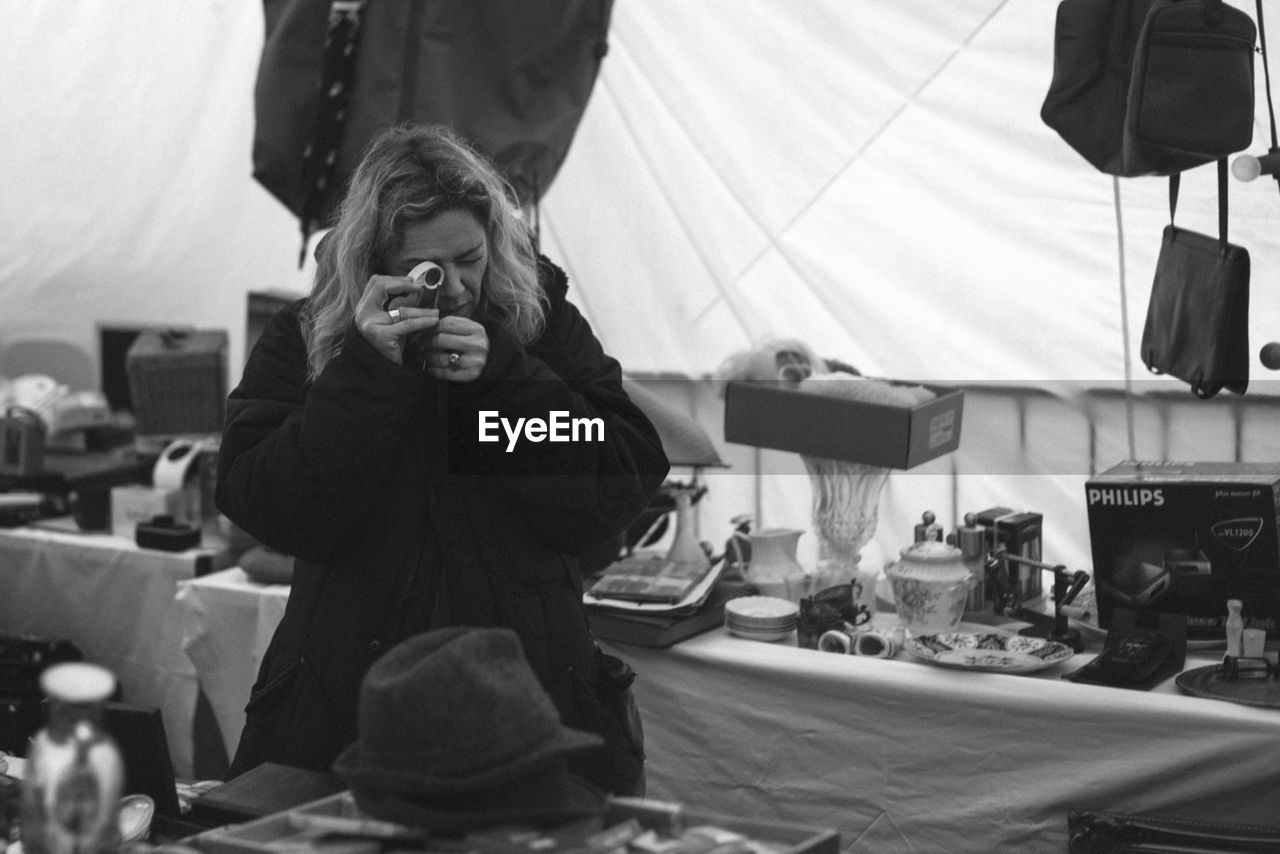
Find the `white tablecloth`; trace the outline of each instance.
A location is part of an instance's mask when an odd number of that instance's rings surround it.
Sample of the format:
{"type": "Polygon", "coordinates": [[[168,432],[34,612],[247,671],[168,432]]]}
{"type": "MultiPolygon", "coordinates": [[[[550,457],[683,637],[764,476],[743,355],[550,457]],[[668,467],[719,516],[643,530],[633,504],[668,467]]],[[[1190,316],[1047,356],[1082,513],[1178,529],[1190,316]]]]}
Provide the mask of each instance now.
{"type": "Polygon", "coordinates": [[[847,852],[1005,852],[1061,854],[1067,850],[1066,815],[1070,808],[1106,807],[1126,811],[1165,811],[1225,820],[1280,821],[1280,712],[1185,696],[1170,681],[1150,693],[1071,683],[1059,677],[1094,657],[1089,652],[1032,677],[959,671],[917,662],[904,653],[889,661],[845,656],[737,639],[721,628],[664,651],[619,645],[611,647],[637,670],[636,694],[645,720],[649,795],[720,812],[838,828],[847,852]]]}
{"type": "Polygon", "coordinates": [[[77,532],[70,524],[67,531],[20,528],[0,530],[0,631],[33,634],[70,640],[80,648],[86,659],[111,669],[117,677],[124,702],[161,709],[176,775],[190,777],[193,773],[193,719],[198,688],[195,669],[183,651],[181,616],[172,603],[180,581],[195,577],[197,571],[225,564],[225,554],[219,548],[169,552],[141,549],[129,538],[77,532]]]}
{"type": "Polygon", "coordinates": [[[233,757],[245,719],[244,710],[263,655],[276,626],[282,618],[290,589],[287,585],[262,585],[249,580],[244,571],[236,567],[178,584],[177,597],[183,625],[183,648],[198,673],[201,685],[211,705],[229,757],[233,757]]]}
{"type": "MultiPolygon", "coordinates": [[[[639,672],[636,690],[646,729],[648,795],[719,813],[838,828],[846,852],[885,854],[937,852],[1066,852],[1066,813],[1077,806],[1182,813],[1224,820],[1280,822],[1280,712],[1182,695],[1170,681],[1150,693],[1069,683],[1059,677],[1093,658],[1091,652],[1032,676],[1014,676],[950,670],[916,662],[904,653],[891,661],[849,657],[798,649],[793,640],[772,644],[741,640],[718,628],[667,650],[610,645],[639,672]]],[[[255,585],[236,568],[182,584],[180,596],[187,619],[188,647],[232,747],[261,654],[283,610],[288,587],[255,585]]],[[[1187,666],[1209,663],[1211,654],[1202,654],[1187,666]]]]}

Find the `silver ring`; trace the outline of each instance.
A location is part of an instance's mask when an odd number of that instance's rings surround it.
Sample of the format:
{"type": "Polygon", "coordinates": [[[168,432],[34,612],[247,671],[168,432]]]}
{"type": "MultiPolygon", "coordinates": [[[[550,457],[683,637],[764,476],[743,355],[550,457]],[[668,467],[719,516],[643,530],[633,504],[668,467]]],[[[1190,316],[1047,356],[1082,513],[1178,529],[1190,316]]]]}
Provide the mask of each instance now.
{"type": "Polygon", "coordinates": [[[461,354],[455,351],[450,353],[448,357],[448,370],[455,371],[459,369],[461,361],[461,354]]]}
{"type": "Polygon", "coordinates": [[[401,312],[400,308],[393,308],[388,312],[390,317],[394,321],[399,320],[401,316],[401,312]]]}

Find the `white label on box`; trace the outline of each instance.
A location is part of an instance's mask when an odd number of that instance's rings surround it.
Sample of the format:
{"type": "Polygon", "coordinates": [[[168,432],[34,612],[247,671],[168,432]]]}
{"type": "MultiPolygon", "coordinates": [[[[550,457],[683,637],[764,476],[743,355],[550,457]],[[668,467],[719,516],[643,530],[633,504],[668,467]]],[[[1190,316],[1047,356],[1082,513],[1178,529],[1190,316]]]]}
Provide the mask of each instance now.
{"type": "Polygon", "coordinates": [[[933,449],[953,441],[955,426],[956,409],[949,409],[932,417],[929,422],[929,433],[928,448],[933,449]]]}

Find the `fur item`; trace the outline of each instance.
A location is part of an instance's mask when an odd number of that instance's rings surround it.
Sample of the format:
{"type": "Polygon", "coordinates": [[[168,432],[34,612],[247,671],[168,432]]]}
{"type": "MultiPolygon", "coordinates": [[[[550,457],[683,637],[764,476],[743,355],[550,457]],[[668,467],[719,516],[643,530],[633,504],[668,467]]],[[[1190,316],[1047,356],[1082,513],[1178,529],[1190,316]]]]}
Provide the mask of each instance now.
{"type": "Polygon", "coordinates": [[[799,339],[781,338],[764,342],[749,350],[732,355],[722,363],[715,375],[717,379],[728,381],[772,381],[782,379],[801,379],[789,373],[794,370],[807,371],[804,375],[828,372],[828,367],[824,360],[816,356],[810,347],[799,339]]]}
{"type": "Polygon", "coordinates": [[[934,398],[936,394],[925,387],[896,384],[873,378],[857,377],[842,373],[816,373],[800,382],[799,389],[811,393],[871,403],[910,408],[934,398]]]}

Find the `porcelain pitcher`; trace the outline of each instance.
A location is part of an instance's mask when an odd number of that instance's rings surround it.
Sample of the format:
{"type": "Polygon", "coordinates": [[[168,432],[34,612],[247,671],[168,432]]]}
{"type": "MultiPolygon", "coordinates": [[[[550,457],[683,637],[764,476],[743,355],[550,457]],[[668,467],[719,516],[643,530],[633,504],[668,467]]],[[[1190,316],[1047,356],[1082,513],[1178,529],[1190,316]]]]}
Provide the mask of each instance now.
{"type": "Polygon", "coordinates": [[[768,528],[750,532],[751,556],[746,579],[755,586],[761,595],[774,596],[796,602],[807,593],[808,576],[796,558],[798,540],[804,530],[787,528],[768,528]]]}

